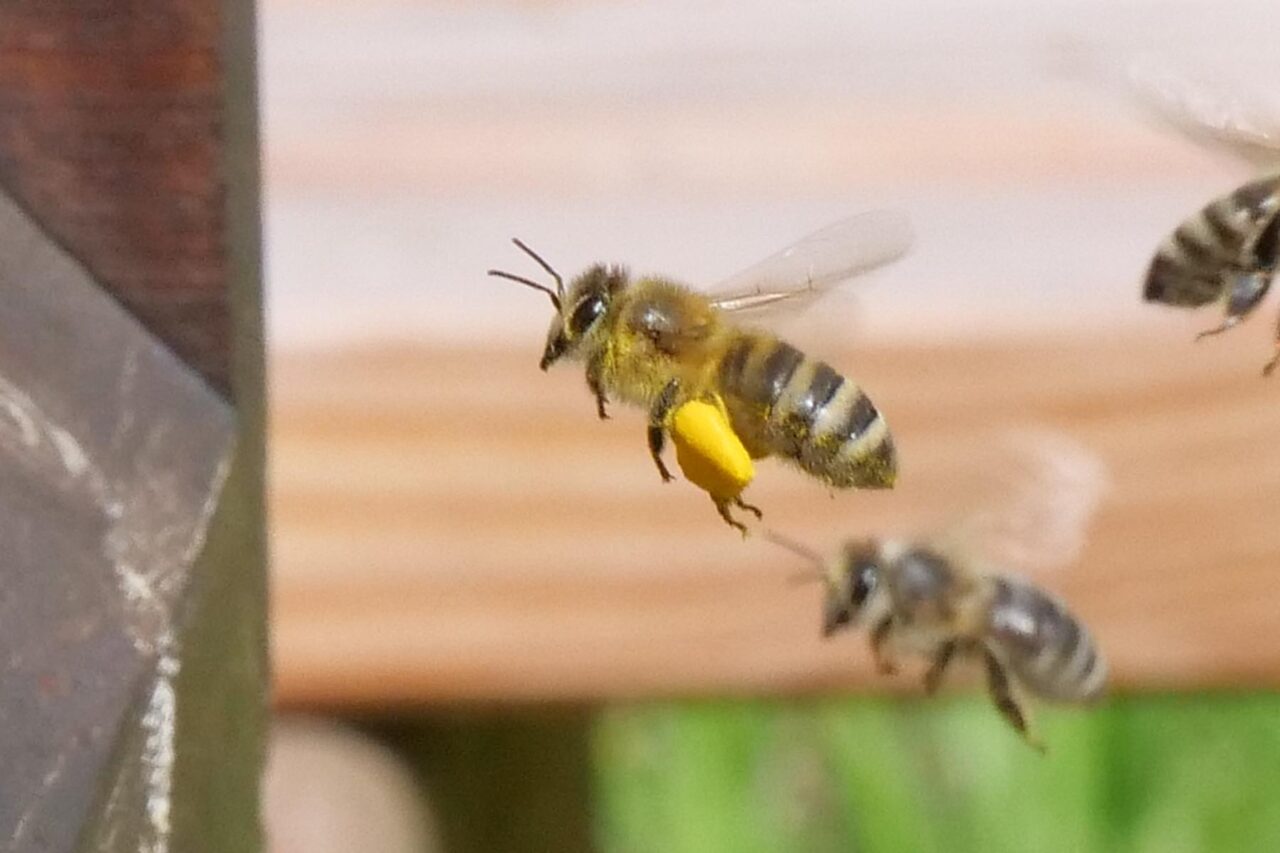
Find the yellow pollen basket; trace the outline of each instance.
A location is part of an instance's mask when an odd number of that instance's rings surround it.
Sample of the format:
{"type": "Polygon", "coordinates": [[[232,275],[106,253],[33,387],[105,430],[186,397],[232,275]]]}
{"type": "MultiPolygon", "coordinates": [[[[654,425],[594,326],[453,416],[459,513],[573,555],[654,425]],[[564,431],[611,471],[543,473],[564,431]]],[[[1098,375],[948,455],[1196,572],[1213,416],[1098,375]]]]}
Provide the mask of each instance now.
{"type": "Polygon", "coordinates": [[[723,405],[717,397],[714,403],[699,401],[687,402],[674,411],[669,420],[669,433],[675,447],[677,461],[686,478],[720,502],[729,501],[737,497],[754,477],[754,468],[750,455],[730,425],[723,405]]]}

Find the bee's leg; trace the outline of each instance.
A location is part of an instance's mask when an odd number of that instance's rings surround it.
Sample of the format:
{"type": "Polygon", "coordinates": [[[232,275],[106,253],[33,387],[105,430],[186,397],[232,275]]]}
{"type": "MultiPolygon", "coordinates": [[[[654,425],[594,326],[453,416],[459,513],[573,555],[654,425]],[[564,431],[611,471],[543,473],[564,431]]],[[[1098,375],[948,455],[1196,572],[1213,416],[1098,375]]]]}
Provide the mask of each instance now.
{"type": "Polygon", "coordinates": [[[740,496],[733,498],[733,503],[734,505],[751,513],[755,516],[757,520],[762,520],[763,514],[759,508],[743,501],[740,496]]]}
{"type": "Polygon", "coordinates": [[[753,513],[758,520],[762,519],[762,511],[758,508],[743,501],[738,497],[726,500],[717,498],[713,496],[712,500],[722,518],[731,526],[740,531],[745,538],[748,534],[748,528],[741,522],[733,518],[729,511],[730,504],[753,513]]]}
{"type": "Polygon", "coordinates": [[[1268,363],[1264,367],[1262,372],[1264,376],[1270,376],[1280,362],[1280,321],[1278,321],[1277,327],[1275,333],[1275,343],[1276,353],[1268,363]]]}
{"type": "Polygon", "coordinates": [[[663,481],[668,483],[674,479],[667,468],[661,457],[665,444],[665,434],[663,426],[651,424],[647,427],[647,440],[651,455],[663,481]]]}
{"type": "Polygon", "coordinates": [[[1001,714],[1019,733],[1028,744],[1039,751],[1044,752],[1046,747],[1029,731],[1027,716],[1015,697],[1007,674],[1003,666],[988,649],[984,653],[988,690],[992,700],[1001,714]]]}
{"type": "Polygon", "coordinates": [[[927,695],[934,695],[939,688],[946,670],[958,650],[957,641],[947,641],[939,648],[932,661],[930,667],[924,675],[924,687],[927,695]]]}
{"type": "Polygon", "coordinates": [[[587,383],[596,400],[598,417],[602,419],[609,419],[606,409],[607,397],[603,387],[602,370],[602,363],[600,359],[593,359],[587,363],[586,374],[587,383]]]}
{"type": "Polygon", "coordinates": [[[1223,320],[1221,324],[1213,328],[1201,332],[1197,334],[1195,339],[1198,341],[1208,337],[1220,334],[1232,328],[1238,324],[1242,318],[1242,315],[1228,314],[1223,320]]]}
{"type": "MultiPolygon", "coordinates": [[[[672,379],[661,391],[650,410],[647,432],[648,445],[654,462],[664,482],[670,482],[673,478],[661,458],[665,443],[666,420],[674,405],[680,389],[679,380],[672,379]]],[[[727,510],[722,510],[721,514],[726,516],[727,510]]]]}
{"type": "Polygon", "coordinates": [[[897,668],[886,652],[884,645],[892,632],[893,626],[893,620],[891,616],[886,616],[874,626],[870,634],[870,644],[873,656],[878,672],[885,675],[892,675],[897,672],[897,668]]]}
{"type": "Polygon", "coordinates": [[[740,532],[744,538],[748,536],[748,528],[741,522],[733,518],[729,511],[730,501],[721,500],[713,497],[712,499],[720,515],[725,522],[740,532]]]}
{"type": "Polygon", "coordinates": [[[1201,333],[1197,337],[1197,341],[1207,336],[1219,334],[1233,327],[1252,313],[1269,290],[1273,270],[1269,269],[1231,274],[1227,283],[1227,296],[1225,306],[1225,317],[1219,326],[1201,333]]]}

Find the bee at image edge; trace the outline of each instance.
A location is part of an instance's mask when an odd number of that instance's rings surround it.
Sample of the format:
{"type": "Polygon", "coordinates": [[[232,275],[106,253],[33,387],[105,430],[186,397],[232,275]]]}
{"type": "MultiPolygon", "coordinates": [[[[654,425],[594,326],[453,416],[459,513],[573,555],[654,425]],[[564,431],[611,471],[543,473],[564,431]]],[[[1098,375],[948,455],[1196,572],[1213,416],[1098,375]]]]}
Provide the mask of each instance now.
{"type": "MultiPolygon", "coordinates": [[[[1177,307],[1195,308],[1214,303],[1222,304],[1225,316],[1220,324],[1197,335],[1197,340],[1222,333],[1240,323],[1260,304],[1270,288],[1280,253],[1280,119],[1274,103],[1252,89],[1255,76],[1239,77],[1185,64],[1177,57],[1153,53],[1140,56],[1129,67],[1130,87],[1143,103],[1191,142],[1214,153],[1226,153],[1263,168],[1265,174],[1214,200],[1184,221],[1159,245],[1143,283],[1144,301],[1177,307]]],[[[1280,362],[1280,319],[1273,335],[1275,353],[1262,370],[1269,376],[1280,362]]]]}
{"type": "MultiPolygon", "coordinates": [[[[1224,332],[1248,316],[1268,292],[1280,257],[1280,173],[1248,183],[1215,200],[1181,224],[1161,244],[1148,270],[1143,289],[1144,300],[1179,307],[1198,307],[1215,302],[1223,303],[1225,316],[1220,325],[1199,334],[1198,339],[1224,332]]],[[[1280,361],[1280,320],[1273,337],[1276,354],[1264,365],[1263,375],[1270,375],[1280,361]]]]}
{"type": "MultiPolygon", "coordinates": [[[[564,358],[584,362],[587,384],[596,400],[598,417],[607,418],[606,404],[614,399],[648,411],[647,440],[649,451],[663,481],[673,479],[662,458],[673,417],[691,403],[707,404],[727,417],[729,438],[737,438],[751,459],[779,456],[833,488],[890,488],[897,479],[897,456],[886,422],[864,391],[830,366],[763,330],[740,325],[732,315],[770,314],[783,305],[804,304],[841,282],[899,257],[910,243],[910,228],[901,213],[872,210],[820,230],[705,293],[661,277],[634,277],[621,267],[596,264],[565,285],[560,275],[520,240],[512,241],[553,277],[555,288],[510,273],[490,269],[491,274],[547,293],[555,309],[539,366],[544,370],[564,358]]],[[[745,533],[747,528],[729,512],[732,505],[760,516],[760,511],[741,499],[742,477],[732,492],[707,490],[723,520],[745,533]]],[[[676,446],[688,452],[690,442],[676,446]]]]}

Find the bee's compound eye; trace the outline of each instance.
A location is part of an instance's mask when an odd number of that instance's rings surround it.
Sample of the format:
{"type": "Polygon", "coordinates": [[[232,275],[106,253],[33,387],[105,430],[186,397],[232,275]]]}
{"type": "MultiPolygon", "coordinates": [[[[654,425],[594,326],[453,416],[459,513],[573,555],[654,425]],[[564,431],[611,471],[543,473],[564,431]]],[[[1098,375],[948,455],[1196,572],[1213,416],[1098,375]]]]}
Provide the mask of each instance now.
{"type": "Polygon", "coordinates": [[[605,307],[604,300],[598,296],[591,296],[581,301],[575,308],[570,318],[569,325],[570,331],[575,335],[580,335],[588,329],[604,311],[605,307]]]}
{"type": "Polygon", "coordinates": [[[860,607],[876,587],[878,580],[878,574],[874,565],[869,563],[864,563],[857,567],[854,573],[854,580],[851,591],[851,602],[856,607],[860,607]]]}

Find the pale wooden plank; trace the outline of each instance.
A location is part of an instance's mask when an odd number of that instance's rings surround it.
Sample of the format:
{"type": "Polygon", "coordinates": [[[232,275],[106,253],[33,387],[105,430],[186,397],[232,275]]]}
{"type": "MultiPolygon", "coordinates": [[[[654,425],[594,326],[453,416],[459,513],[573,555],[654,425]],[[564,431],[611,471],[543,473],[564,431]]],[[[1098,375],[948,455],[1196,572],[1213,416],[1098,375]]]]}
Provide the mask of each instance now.
{"type": "MultiPolygon", "coordinates": [[[[580,376],[568,368],[545,375],[536,370],[534,349],[453,352],[405,345],[286,355],[274,367],[271,475],[277,699],[285,705],[345,705],[460,701],[564,700],[697,694],[914,688],[913,682],[873,677],[861,639],[824,643],[817,639],[819,589],[787,586],[797,561],[760,541],[742,542],[718,521],[707,499],[687,484],[661,485],[647,457],[639,414],[620,410],[610,422],[597,422],[580,376]]],[[[1080,565],[1045,577],[1096,630],[1122,690],[1213,686],[1280,686],[1280,526],[1272,503],[1280,490],[1280,386],[1256,375],[1266,349],[1257,328],[1196,347],[1180,329],[1165,336],[879,348],[832,359],[868,388],[890,419],[903,456],[902,486],[890,494],[827,494],[774,462],[763,464],[750,494],[772,525],[826,549],[846,534],[906,529],[963,504],[967,449],[1002,424],[1039,423],[1059,426],[1097,450],[1112,468],[1115,486],[1080,565]]]]}
{"type": "Polygon", "coordinates": [[[622,113],[609,103],[549,110],[513,104],[498,110],[446,106],[359,104],[338,113],[283,123],[268,151],[267,167],[274,183],[291,192],[338,191],[359,195],[402,191],[549,195],[652,192],[697,199],[738,194],[823,194],[845,186],[857,191],[955,180],[958,172],[992,190],[1088,181],[1147,184],[1213,173],[1211,157],[1178,137],[1134,122],[1104,123],[1072,103],[1025,105],[1013,102],[984,109],[898,101],[894,102],[810,103],[778,102],[714,107],[699,103],[631,109],[622,113]],[[661,151],[647,159],[632,149],[661,151]]]}

